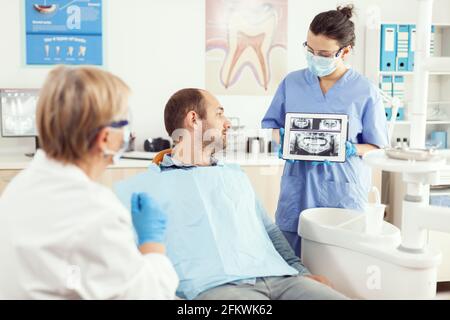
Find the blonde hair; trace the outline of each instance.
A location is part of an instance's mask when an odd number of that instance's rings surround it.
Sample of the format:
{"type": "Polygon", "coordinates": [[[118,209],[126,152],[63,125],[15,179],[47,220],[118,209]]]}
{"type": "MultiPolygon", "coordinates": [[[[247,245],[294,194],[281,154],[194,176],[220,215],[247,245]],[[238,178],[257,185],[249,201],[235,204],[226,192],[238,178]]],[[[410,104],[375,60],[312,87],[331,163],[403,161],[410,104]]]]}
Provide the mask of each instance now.
{"type": "Polygon", "coordinates": [[[67,163],[73,163],[86,158],[100,129],[126,113],[128,107],[127,103],[130,91],[129,87],[118,77],[108,72],[92,67],[85,67],[71,68],[60,66],[50,72],[39,94],[36,119],[40,145],[49,157],[67,163]]]}

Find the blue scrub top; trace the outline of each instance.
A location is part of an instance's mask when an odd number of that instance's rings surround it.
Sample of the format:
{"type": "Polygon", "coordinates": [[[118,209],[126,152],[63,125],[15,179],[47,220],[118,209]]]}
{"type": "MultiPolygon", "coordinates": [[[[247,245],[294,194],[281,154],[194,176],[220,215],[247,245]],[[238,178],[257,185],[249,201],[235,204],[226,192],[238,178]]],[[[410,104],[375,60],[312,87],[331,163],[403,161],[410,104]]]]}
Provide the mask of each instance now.
{"type": "MultiPolygon", "coordinates": [[[[370,144],[380,147],[388,146],[387,123],[382,98],[376,86],[370,83],[368,79],[351,69],[346,72],[324,96],[320,87],[319,78],[314,75],[306,68],[289,74],[281,83],[265,116],[262,121],[262,127],[278,129],[284,127],[286,113],[292,112],[307,113],[328,113],[347,114],[349,118],[349,133],[348,140],[355,144],[370,144]]],[[[322,165],[314,166],[309,161],[297,161],[293,163],[286,162],[282,179],[280,195],[276,215],[276,221],[281,230],[291,232],[297,232],[299,216],[302,211],[309,208],[326,207],[357,209],[363,209],[371,184],[371,169],[365,165],[360,157],[348,158],[345,163],[334,163],[329,166],[322,165]]]]}

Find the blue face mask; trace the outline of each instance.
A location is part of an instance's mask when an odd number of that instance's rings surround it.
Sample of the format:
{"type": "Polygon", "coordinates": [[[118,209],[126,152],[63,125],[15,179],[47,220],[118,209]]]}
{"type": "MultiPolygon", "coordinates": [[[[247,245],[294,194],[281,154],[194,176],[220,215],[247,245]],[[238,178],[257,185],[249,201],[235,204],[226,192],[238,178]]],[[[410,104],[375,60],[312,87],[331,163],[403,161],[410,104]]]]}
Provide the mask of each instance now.
{"type": "Polygon", "coordinates": [[[307,61],[309,70],[315,75],[319,77],[324,77],[329,75],[333,73],[337,68],[337,62],[340,57],[327,57],[315,56],[312,52],[307,51],[306,56],[307,61]]]}

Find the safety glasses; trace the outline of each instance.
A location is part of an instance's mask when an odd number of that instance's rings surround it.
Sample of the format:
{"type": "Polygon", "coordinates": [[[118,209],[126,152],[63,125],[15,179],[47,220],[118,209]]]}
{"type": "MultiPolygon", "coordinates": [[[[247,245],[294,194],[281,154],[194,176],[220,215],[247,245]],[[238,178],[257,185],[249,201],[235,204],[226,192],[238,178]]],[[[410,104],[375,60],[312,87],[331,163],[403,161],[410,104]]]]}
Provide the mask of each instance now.
{"type": "Polygon", "coordinates": [[[122,120],[118,121],[112,122],[108,125],[104,127],[120,128],[124,127],[128,125],[129,125],[129,121],[127,120],[122,120]]]}
{"type": "MultiPolygon", "coordinates": [[[[129,121],[127,120],[117,120],[119,121],[114,121],[106,125],[100,127],[95,130],[94,131],[90,136],[89,143],[90,147],[92,147],[98,134],[102,129],[107,127],[117,129],[119,129],[130,126],[129,125],[129,121]]],[[[129,128],[125,128],[125,129],[127,133],[125,134],[128,134],[128,132],[131,132],[129,128]]]]}
{"type": "Polygon", "coordinates": [[[345,47],[343,47],[336,51],[319,50],[315,50],[310,47],[306,41],[303,44],[303,46],[306,52],[308,52],[315,56],[318,56],[328,58],[337,58],[345,47]]]}

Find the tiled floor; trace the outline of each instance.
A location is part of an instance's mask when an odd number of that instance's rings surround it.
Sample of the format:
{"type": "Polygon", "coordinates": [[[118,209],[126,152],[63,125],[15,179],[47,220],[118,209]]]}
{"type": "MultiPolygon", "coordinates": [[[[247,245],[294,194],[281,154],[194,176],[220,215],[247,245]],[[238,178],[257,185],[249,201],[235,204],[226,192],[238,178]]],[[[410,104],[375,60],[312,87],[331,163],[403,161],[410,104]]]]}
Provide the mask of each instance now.
{"type": "Polygon", "coordinates": [[[445,282],[443,283],[438,283],[438,292],[436,298],[438,300],[450,300],[450,282],[445,282]]]}

